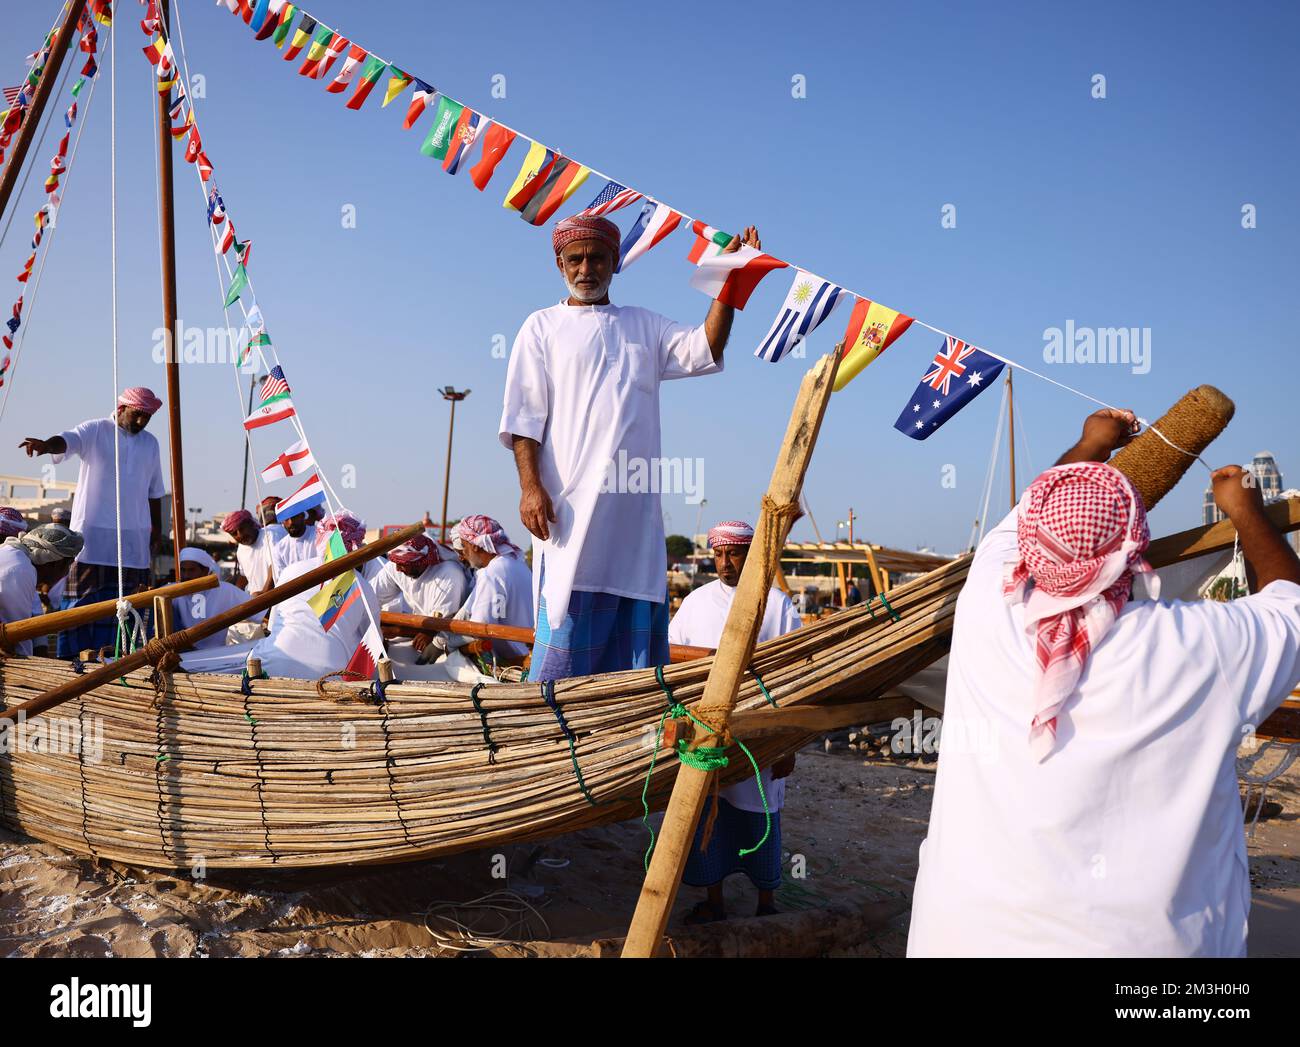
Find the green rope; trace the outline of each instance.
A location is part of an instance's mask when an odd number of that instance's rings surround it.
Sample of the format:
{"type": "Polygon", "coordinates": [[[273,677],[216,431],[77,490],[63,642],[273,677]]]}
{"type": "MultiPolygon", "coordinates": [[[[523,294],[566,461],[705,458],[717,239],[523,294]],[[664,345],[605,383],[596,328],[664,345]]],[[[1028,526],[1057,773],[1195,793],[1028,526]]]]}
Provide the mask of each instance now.
{"type": "Polygon", "coordinates": [[[481,704],[478,694],[484,685],[480,683],[471,688],[470,696],[476,711],[480,718],[484,742],[489,751],[489,764],[493,764],[498,747],[490,736],[486,713],[481,704]]]}
{"type": "Polygon", "coordinates": [[[582,774],[576,753],[576,736],[567,723],[557,701],[554,696],[554,680],[542,682],[541,691],[543,699],[555,714],[559,726],[568,743],[573,770],[580,792],[591,806],[599,806],[598,802],[589,791],[582,774]]]}
{"type": "Polygon", "coordinates": [[[778,704],[769,692],[763,681],[757,672],[751,669],[756,682],[762,695],[773,708],[779,708],[778,704]]]}
{"type": "Polygon", "coordinates": [[[882,592],[879,597],[883,605],[890,615],[894,622],[899,622],[902,618],[891,606],[882,592]]]}

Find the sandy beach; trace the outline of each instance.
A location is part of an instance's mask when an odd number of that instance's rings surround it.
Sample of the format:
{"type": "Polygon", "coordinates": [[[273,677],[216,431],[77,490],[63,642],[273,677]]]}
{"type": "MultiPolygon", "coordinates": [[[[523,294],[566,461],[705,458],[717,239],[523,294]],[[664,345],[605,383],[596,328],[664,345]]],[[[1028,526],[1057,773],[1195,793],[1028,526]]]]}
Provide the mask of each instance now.
{"type": "MultiPolygon", "coordinates": [[[[639,819],[544,841],[400,866],[307,873],[214,874],[206,880],[76,858],[50,846],[0,830],[0,956],[452,956],[428,928],[449,928],[444,916],[453,916],[483,938],[585,941],[624,934],[640,887],[647,834],[639,819]],[[462,904],[506,891],[518,913],[462,904]]],[[[935,766],[851,750],[841,732],[828,753],[821,741],[801,751],[783,817],[786,881],[776,898],[783,911],[809,909],[849,898],[909,905],[920,841],[925,832],[933,791],[935,766]]],[[[1260,821],[1248,842],[1254,894],[1249,954],[1276,957],[1300,955],[1300,765],[1269,786],[1268,799],[1282,805],[1281,814],[1260,821]]],[[[906,952],[907,910],[837,954],[867,957],[900,957],[906,952]]],[[[747,881],[733,876],[726,892],[729,915],[751,916],[756,896],[747,881]]],[[[670,932],[700,894],[687,887],[679,896],[670,932]]]]}

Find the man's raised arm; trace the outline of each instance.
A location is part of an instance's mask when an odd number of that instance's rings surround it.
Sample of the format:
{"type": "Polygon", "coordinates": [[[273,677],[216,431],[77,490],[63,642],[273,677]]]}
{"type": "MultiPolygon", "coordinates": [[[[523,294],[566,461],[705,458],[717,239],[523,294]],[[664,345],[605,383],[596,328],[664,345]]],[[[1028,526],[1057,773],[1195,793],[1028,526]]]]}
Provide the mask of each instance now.
{"type": "Polygon", "coordinates": [[[1246,562],[1247,578],[1251,592],[1257,593],[1274,581],[1286,581],[1300,585],[1300,560],[1281,532],[1266,516],[1261,492],[1252,474],[1238,465],[1230,465],[1216,470],[1212,475],[1212,486],[1216,504],[1228,517],[1238,532],[1241,550],[1246,562]]]}
{"type": "MultiPolygon", "coordinates": [[[[706,316],[705,331],[715,364],[720,362],[729,337],[734,317],[734,308],[714,299],[706,316]]],[[[739,237],[733,237],[721,253],[731,253],[738,250],[742,242],[748,246],[761,250],[761,243],[756,226],[749,226],[739,237]]]]}

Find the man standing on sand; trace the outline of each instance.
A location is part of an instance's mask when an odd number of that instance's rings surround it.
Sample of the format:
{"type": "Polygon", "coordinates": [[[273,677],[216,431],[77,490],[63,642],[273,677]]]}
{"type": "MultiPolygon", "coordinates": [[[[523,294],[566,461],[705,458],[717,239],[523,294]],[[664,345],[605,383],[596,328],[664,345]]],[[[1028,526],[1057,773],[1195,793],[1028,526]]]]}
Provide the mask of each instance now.
{"type": "MultiPolygon", "coordinates": [[[[646,469],[657,468],[660,451],[659,389],[663,380],[720,372],[734,309],[714,300],[703,324],[692,328],[640,307],[611,305],[608,291],[619,259],[620,232],[612,222],[596,216],[574,216],[557,223],[553,237],[555,262],[569,293],[559,304],[530,314],[517,335],[510,357],[499,438],[514,454],[521,486],[520,519],[533,535],[537,623],[529,680],[541,681],[662,664],[668,662],[665,540],[659,494],[604,489],[613,462],[628,461],[646,469]]],[[[743,235],[744,244],[759,247],[758,231],[750,226],[743,235]]],[[[724,251],[738,250],[743,237],[733,237],[724,251]]]]}
{"type": "Polygon", "coordinates": [[[956,608],[934,801],[913,899],[908,954],[1002,956],[1244,956],[1251,890],[1234,759],[1245,732],[1271,714],[1300,678],[1300,561],[1264,513],[1259,488],[1240,466],[1222,467],[1212,477],[1215,501],[1236,527],[1253,595],[1232,601],[1158,602],[1158,584],[1146,583],[1151,599],[1131,599],[1134,577],[1155,578],[1142,555],[1150,540],[1142,500],[1126,476],[1105,463],[1138,427],[1132,413],[1105,409],[1087,418],[1081,440],[1028,488],[1016,509],[978,545],[956,608]]]}
{"type": "MultiPolygon", "coordinates": [[[[51,454],[56,465],[67,455],[79,455],[81,462],[70,527],[84,537],[84,545],[68,575],[62,602],[63,609],[115,598],[119,595],[119,521],[122,591],[132,593],[148,587],[151,578],[150,559],[162,541],[162,498],[165,492],[158,441],[144,430],[163,402],[145,387],[132,387],[121,393],[113,417],[86,420],[75,428],[44,440],[29,437],[19,445],[29,456],[51,454]],[[118,515],[114,457],[121,462],[120,519],[118,515]]],[[[58,641],[58,657],[71,658],[84,648],[97,649],[113,643],[117,623],[111,619],[60,633],[58,641]]]]}

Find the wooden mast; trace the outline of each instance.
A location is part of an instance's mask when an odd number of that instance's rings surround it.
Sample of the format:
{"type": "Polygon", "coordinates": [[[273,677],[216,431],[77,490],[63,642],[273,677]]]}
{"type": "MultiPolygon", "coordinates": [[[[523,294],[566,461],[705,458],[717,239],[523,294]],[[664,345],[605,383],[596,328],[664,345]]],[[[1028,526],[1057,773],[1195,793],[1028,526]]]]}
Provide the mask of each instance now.
{"type": "MultiPolygon", "coordinates": [[[[157,92],[159,155],[159,218],[163,320],[172,497],[173,548],[176,575],[179,579],[180,555],[184,545],[185,498],[184,494],[179,365],[177,357],[177,302],[175,254],[172,143],[170,133],[169,94],[157,92]]],[[[160,0],[160,14],[166,34],[170,40],[170,0],[160,0]]]]}
{"type": "Polygon", "coordinates": [[[52,94],[73,36],[86,6],[86,0],[71,0],[67,14],[53,42],[33,97],[8,160],[0,175],[0,218],[5,213],[29,148],[34,137],[49,98],[52,94]]]}

